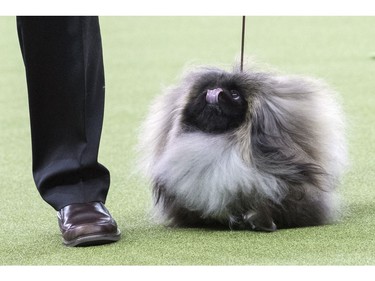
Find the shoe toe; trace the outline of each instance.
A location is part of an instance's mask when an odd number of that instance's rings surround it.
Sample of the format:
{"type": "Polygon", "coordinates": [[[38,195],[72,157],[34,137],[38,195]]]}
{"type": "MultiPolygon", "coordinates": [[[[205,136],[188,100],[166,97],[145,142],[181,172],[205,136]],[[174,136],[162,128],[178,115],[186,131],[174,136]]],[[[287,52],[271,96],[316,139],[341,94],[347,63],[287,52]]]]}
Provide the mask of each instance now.
{"type": "Polygon", "coordinates": [[[89,203],[78,203],[69,205],[65,207],[58,212],[58,220],[64,244],[68,246],[87,246],[104,244],[114,242],[120,240],[121,233],[117,226],[117,224],[103,204],[100,202],[91,202],[89,203]]]}

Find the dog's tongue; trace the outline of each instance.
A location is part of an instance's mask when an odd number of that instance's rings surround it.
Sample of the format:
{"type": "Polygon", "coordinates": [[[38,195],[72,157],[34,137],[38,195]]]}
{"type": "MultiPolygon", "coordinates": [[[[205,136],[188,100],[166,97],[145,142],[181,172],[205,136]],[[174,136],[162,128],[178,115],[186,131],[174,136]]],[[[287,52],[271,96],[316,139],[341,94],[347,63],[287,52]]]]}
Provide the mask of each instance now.
{"type": "Polygon", "coordinates": [[[206,97],[206,101],[211,104],[215,104],[218,103],[218,98],[220,93],[224,91],[220,88],[215,88],[217,89],[209,90],[207,92],[206,97]]]}

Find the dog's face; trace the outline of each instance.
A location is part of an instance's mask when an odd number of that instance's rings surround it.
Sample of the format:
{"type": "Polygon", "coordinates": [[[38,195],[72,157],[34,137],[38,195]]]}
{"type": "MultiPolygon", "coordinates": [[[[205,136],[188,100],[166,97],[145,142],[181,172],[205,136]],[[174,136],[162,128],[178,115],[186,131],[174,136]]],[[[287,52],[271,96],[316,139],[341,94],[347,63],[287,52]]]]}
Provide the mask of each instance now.
{"type": "Polygon", "coordinates": [[[208,133],[224,133],[239,127],[245,120],[248,109],[248,94],[243,79],[238,75],[226,73],[212,72],[214,73],[207,73],[197,78],[191,88],[186,106],[183,111],[182,118],[183,127],[191,131],[199,130],[208,133]]]}

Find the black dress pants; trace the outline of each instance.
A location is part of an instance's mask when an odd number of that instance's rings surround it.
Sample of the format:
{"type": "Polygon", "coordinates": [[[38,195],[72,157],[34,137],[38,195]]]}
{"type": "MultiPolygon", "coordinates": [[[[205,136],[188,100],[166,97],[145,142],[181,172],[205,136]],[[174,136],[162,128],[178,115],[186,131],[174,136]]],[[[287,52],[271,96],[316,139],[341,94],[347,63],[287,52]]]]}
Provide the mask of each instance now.
{"type": "Polygon", "coordinates": [[[109,171],[102,165],[98,163],[98,152],[103,120],[104,102],[104,76],[102,50],[99,22],[97,17],[17,17],[17,25],[20,44],[26,71],[30,114],[33,164],[33,174],[36,185],[40,194],[44,200],[57,210],[69,204],[97,201],[105,203],[110,181],[109,171]]]}

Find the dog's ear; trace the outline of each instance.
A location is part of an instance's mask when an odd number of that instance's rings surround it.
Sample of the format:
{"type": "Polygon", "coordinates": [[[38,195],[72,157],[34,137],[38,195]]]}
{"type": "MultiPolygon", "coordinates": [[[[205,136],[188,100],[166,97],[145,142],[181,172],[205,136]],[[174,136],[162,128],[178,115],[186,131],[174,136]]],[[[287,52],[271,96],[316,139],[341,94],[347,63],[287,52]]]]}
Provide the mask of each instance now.
{"type": "Polygon", "coordinates": [[[284,114],[281,109],[269,100],[264,99],[254,106],[254,110],[252,114],[250,138],[251,138],[251,147],[252,159],[257,169],[264,172],[272,175],[276,178],[290,183],[301,184],[307,181],[314,184],[318,184],[319,175],[323,174],[323,169],[309,158],[298,143],[297,140],[298,136],[291,129],[290,121],[286,113],[284,114]]]}

